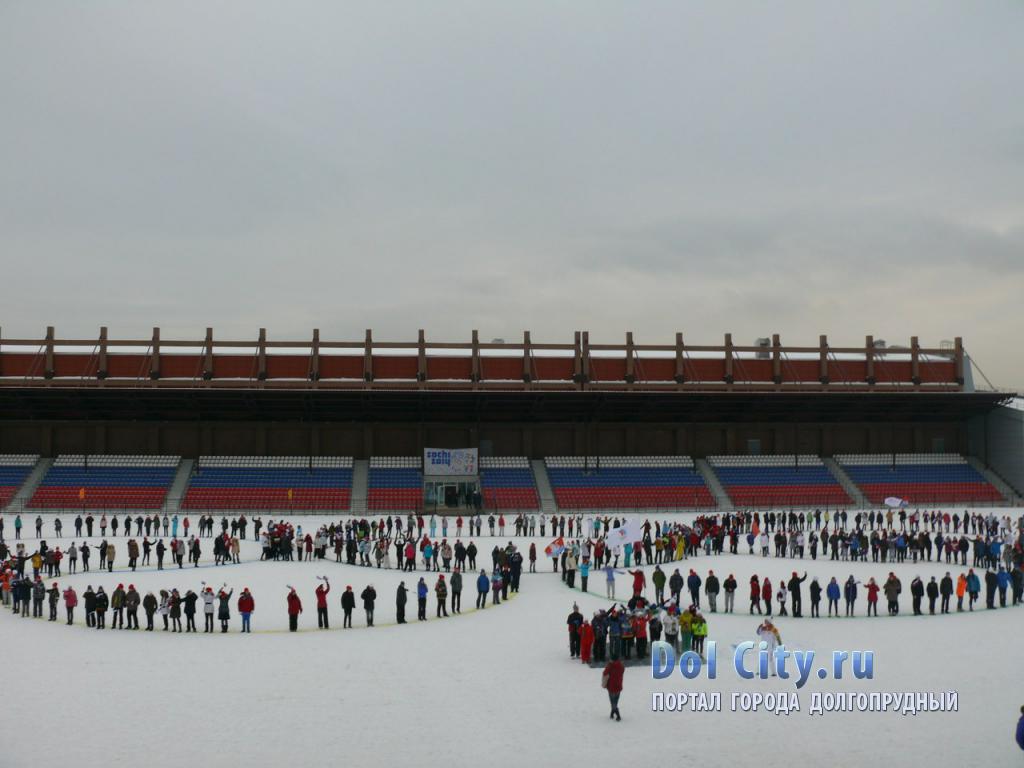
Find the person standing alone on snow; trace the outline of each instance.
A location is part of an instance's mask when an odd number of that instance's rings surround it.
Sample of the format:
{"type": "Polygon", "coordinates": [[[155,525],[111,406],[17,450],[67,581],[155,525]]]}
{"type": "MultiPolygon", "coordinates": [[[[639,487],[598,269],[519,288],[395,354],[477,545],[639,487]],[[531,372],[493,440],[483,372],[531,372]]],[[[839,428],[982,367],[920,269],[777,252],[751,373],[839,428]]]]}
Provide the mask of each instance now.
{"type": "Polygon", "coordinates": [[[614,658],[606,664],[602,676],[602,686],[607,690],[611,709],[609,717],[613,718],[617,721],[621,721],[621,717],[618,705],[619,699],[623,688],[624,666],[621,660],[614,658]]]}

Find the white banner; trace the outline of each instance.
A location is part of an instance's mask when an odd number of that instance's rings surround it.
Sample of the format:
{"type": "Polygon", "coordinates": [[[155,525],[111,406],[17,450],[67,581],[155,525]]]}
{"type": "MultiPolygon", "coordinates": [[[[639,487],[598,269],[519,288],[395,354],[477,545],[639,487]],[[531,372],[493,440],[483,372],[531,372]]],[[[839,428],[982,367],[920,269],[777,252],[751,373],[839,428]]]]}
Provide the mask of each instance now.
{"type": "Polygon", "coordinates": [[[641,524],[637,519],[633,521],[623,521],[620,527],[610,529],[607,539],[608,545],[614,549],[622,546],[628,542],[633,544],[643,539],[643,528],[641,524]]]}
{"type": "Polygon", "coordinates": [[[446,475],[451,476],[478,475],[478,449],[474,448],[460,449],[442,449],[426,448],[424,452],[423,473],[428,476],[446,475]]]}

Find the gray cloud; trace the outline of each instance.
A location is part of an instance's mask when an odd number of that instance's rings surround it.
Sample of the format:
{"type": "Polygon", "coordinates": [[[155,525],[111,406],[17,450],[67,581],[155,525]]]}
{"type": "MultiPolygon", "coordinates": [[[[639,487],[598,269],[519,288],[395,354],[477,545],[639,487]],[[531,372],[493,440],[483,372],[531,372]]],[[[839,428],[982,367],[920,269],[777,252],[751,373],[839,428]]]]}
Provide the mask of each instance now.
{"type": "Polygon", "coordinates": [[[5,336],[40,334],[47,323],[69,334],[93,333],[103,323],[119,334],[198,334],[209,324],[226,336],[253,336],[262,324],[275,336],[307,337],[314,325],[333,337],[359,338],[367,326],[383,337],[410,338],[423,326],[434,338],[483,336],[566,338],[578,327],[610,339],[632,330],[645,340],[667,340],[678,329],[695,342],[780,332],[787,341],[813,343],[822,331],[841,343],[856,343],[868,332],[897,342],[917,333],[928,344],[960,333],[995,383],[1024,388],[1024,360],[1004,351],[1024,335],[1024,206],[1022,176],[1024,49],[1018,44],[1024,8],[1014,3],[872,2],[842,5],[703,3],[482,4],[477,2],[354,4],[313,1],[289,7],[261,1],[155,6],[106,2],[0,5],[0,263],[0,321],[5,336]]]}

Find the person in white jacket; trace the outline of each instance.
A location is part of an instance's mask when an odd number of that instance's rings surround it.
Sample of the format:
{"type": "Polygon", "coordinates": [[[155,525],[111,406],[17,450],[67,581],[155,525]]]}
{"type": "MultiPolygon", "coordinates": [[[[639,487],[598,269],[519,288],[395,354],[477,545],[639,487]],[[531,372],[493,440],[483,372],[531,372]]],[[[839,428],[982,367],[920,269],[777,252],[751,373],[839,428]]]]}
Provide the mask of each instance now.
{"type": "Polygon", "coordinates": [[[766,532],[762,531],[759,537],[759,545],[761,549],[762,557],[767,557],[769,550],[769,538],[766,532]]]}
{"type": "Polygon", "coordinates": [[[205,624],[204,633],[213,633],[213,621],[215,596],[211,587],[206,587],[201,594],[204,605],[204,612],[205,624]]]}
{"type": "Polygon", "coordinates": [[[665,639],[673,648],[677,653],[679,649],[678,641],[679,629],[679,620],[674,606],[671,606],[668,611],[664,612],[662,618],[662,622],[665,639]]]}
{"type": "Polygon", "coordinates": [[[770,617],[767,617],[757,629],[757,637],[759,642],[764,641],[768,647],[766,649],[768,654],[770,674],[775,677],[774,654],[775,650],[781,643],[781,637],[777,628],[772,622],[770,617]]]}

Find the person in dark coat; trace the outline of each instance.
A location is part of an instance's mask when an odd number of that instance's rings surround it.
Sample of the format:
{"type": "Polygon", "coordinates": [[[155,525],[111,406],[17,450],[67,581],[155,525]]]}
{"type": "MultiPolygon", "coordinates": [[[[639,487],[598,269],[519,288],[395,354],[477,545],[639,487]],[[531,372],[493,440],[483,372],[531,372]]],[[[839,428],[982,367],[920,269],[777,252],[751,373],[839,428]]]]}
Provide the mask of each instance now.
{"type": "Polygon", "coordinates": [[[574,603],[572,612],[569,614],[566,622],[569,634],[569,646],[571,658],[578,658],[580,655],[581,647],[580,630],[585,619],[579,610],[578,605],[574,603]]]}
{"type": "Polygon", "coordinates": [[[197,632],[195,621],[196,612],[199,595],[189,588],[182,600],[183,606],[182,610],[186,619],[186,624],[185,633],[193,633],[197,632]]]}
{"type": "Polygon", "coordinates": [[[98,588],[95,597],[95,607],[96,621],[95,625],[97,629],[105,629],[105,615],[109,605],[109,599],[102,586],[98,588]]]}
{"type": "Polygon", "coordinates": [[[366,587],[361,594],[361,598],[363,602],[368,628],[373,626],[374,607],[376,596],[376,592],[372,584],[366,587]]]}
{"type": "Polygon", "coordinates": [[[929,611],[930,615],[935,615],[935,607],[939,594],[939,586],[934,576],[932,576],[926,588],[926,593],[929,600],[929,611]]]}
{"type": "Polygon", "coordinates": [[[941,613],[945,614],[949,612],[949,602],[954,589],[953,582],[949,572],[946,572],[939,585],[939,591],[942,598],[941,603],[941,613]]]}
{"type": "Polygon", "coordinates": [[[399,585],[396,592],[396,616],[398,624],[402,624],[407,623],[405,619],[405,608],[407,601],[407,590],[403,580],[399,585]]]}
{"type": "Polygon", "coordinates": [[[913,616],[922,615],[921,606],[924,593],[924,586],[923,582],[919,576],[915,576],[911,583],[910,588],[912,598],[913,616]]]}
{"type": "Polygon", "coordinates": [[[345,591],[342,595],[341,600],[341,606],[343,610],[343,628],[351,628],[352,624],[352,612],[355,606],[355,596],[351,586],[347,586],[345,591]]]}
{"type": "Polygon", "coordinates": [[[145,613],[146,614],[147,626],[145,631],[153,631],[154,627],[154,616],[158,606],[156,598],[151,591],[142,599],[142,606],[145,613]]]}
{"type": "Polygon", "coordinates": [[[802,606],[801,585],[807,578],[806,571],[802,577],[798,577],[794,570],[787,584],[791,601],[792,613],[792,617],[797,618],[802,617],[802,606]]]}
{"type": "Polygon", "coordinates": [[[811,603],[811,617],[820,617],[819,609],[822,591],[822,587],[815,577],[812,581],[809,587],[809,591],[811,603]]]}
{"type": "Polygon", "coordinates": [[[233,589],[225,592],[222,588],[218,594],[218,618],[221,624],[222,633],[228,633],[228,625],[230,618],[230,599],[233,594],[233,589]]]}

